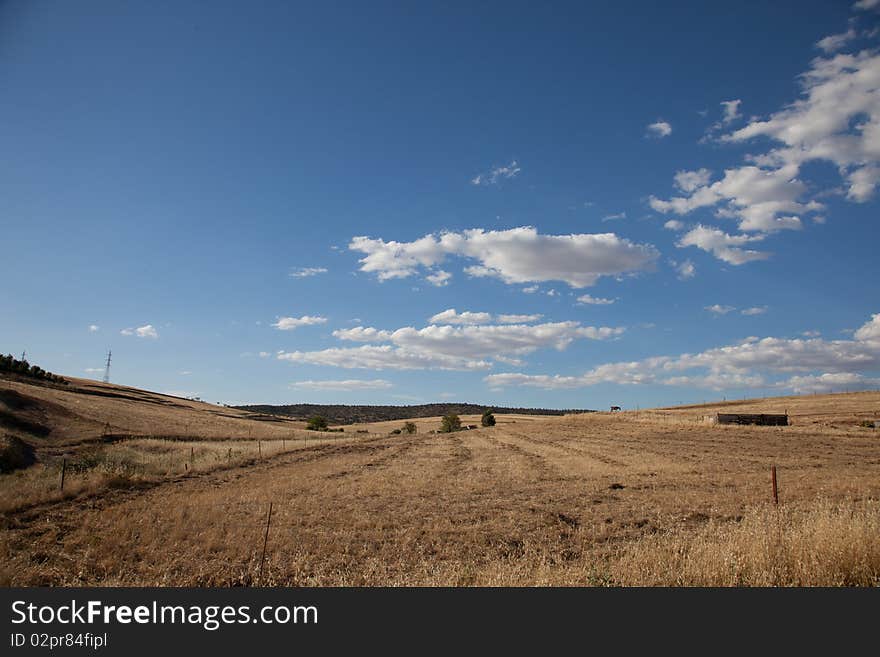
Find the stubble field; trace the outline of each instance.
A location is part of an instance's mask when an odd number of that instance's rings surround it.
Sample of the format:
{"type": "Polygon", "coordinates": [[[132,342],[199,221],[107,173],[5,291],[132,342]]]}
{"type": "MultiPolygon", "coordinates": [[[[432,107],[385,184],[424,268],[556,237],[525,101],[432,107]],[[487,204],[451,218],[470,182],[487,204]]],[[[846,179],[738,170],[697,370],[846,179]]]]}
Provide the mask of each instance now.
{"type": "MultiPolygon", "coordinates": [[[[877,585],[880,581],[880,441],[877,430],[858,426],[863,417],[876,417],[880,399],[878,392],[738,403],[745,412],[789,410],[794,427],[739,427],[703,425],[700,418],[718,408],[708,407],[556,417],[498,416],[498,426],[448,434],[425,433],[440,421],[420,420],[418,435],[388,435],[389,426],[360,427],[322,436],[292,426],[283,445],[234,461],[220,457],[200,468],[179,467],[192,453],[184,440],[170,469],[135,474],[122,481],[52,498],[9,505],[0,518],[0,585],[223,585],[877,585]],[[780,506],[771,505],[770,465],[778,467],[780,506]],[[269,504],[273,507],[263,560],[269,504]]],[[[0,481],[5,499],[15,491],[0,481]]],[[[201,438],[207,452],[218,442],[201,438]]],[[[137,448],[120,443],[107,449],[137,448]]]]}

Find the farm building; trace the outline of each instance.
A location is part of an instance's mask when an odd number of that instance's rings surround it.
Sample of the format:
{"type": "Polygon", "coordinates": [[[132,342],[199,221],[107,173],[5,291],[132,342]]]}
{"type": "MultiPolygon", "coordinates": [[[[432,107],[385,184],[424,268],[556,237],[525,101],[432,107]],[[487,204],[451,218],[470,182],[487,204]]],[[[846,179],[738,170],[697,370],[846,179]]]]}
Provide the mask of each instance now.
{"type": "Polygon", "coordinates": [[[789,422],[787,414],[745,414],[718,413],[704,417],[709,424],[730,424],[751,425],[774,426],[787,426],[789,422]]]}

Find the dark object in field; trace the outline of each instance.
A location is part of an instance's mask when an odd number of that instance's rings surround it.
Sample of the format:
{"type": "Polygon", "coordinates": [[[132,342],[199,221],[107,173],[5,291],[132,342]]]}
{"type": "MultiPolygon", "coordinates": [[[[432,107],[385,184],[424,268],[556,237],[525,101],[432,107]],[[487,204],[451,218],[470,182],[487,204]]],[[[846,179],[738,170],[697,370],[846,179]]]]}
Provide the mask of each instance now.
{"type": "Polygon", "coordinates": [[[618,483],[612,483],[609,487],[610,490],[620,490],[625,488],[626,487],[622,484],[618,483]]]}
{"type": "Polygon", "coordinates": [[[620,411],[621,411],[621,407],[619,406],[611,406],[610,409],[611,412],[620,411]]]}
{"type": "Polygon", "coordinates": [[[34,463],[35,459],[33,448],[25,442],[14,436],[7,435],[0,437],[0,472],[10,472],[16,469],[28,467],[34,463]]]}
{"type": "Polygon", "coordinates": [[[708,420],[713,424],[729,424],[750,425],[773,426],[789,426],[788,414],[725,414],[719,413],[712,416],[708,416],[708,420]]]}

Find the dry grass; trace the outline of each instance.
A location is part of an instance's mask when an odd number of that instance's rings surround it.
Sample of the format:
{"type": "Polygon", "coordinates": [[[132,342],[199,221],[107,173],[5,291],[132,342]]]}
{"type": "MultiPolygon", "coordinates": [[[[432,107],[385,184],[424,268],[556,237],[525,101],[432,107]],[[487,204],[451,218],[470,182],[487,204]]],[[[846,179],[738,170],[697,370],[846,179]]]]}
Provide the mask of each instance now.
{"type": "MultiPolygon", "coordinates": [[[[140,463],[151,484],[105,488],[99,495],[53,501],[0,514],[0,585],[255,585],[267,507],[274,503],[263,585],[876,585],[878,572],[878,501],[880,497],[880,432],[839,422],[803,422],[791,427],[712,427],[666,421],[679,412],[503,419],[497,427],[450,434],[387,435],[388,426],[372,427],[373,434],[333,434],[261,460],[249,459],[228,467],[219,462],[225,442],[198,441],[195,473],[173,469],[187,458],[190,444],[125,443],[126,463],[140,463]],[[781,508],[769,508],[771,463],[778,466],[781,508]]],[[[839,416],[880,408],[880,394],[860,398],[839,416]]],[[[15,495],[15,487],[5,487],[2,496],[15,495]]]]}
{"type": "Polygon", "coordinates": [[[765,505],[749,509],[741,522],[729,523],[710,522],[697,532],[678,529],[658,535],[646,537],[622,547],[611,568],[613,582],[625,585],[656,586],[880,586],[880,504],[875,500],[860,501],[846,500],[836,502],[821,500],[810,504],[777,508],[765,505]]]}

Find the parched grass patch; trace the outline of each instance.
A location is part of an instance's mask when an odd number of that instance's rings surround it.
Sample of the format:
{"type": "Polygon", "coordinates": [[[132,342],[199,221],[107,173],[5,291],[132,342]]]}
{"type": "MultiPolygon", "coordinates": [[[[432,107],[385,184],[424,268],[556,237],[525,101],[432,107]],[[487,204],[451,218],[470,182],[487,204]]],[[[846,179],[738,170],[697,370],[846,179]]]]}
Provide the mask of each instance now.
{"type": "Polygon", "coordinates": [[[622,547],[611,568],[613,582],[623,585],[653,586],[880,586],[880,504],[877,500],[847,501],[819,500],[815,503],[777,507],[764,505],[748,509],[741,522],[709,522],[699,530],[678,529],[644,537],[622,547]]]}

